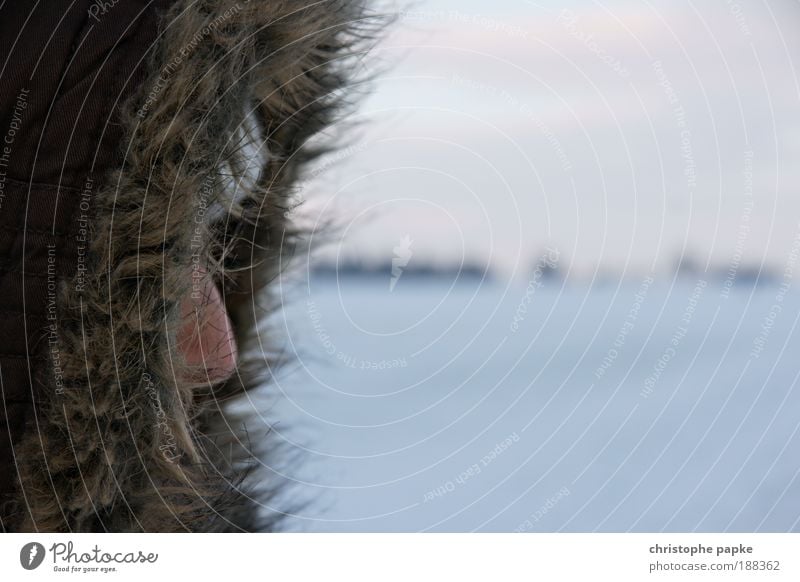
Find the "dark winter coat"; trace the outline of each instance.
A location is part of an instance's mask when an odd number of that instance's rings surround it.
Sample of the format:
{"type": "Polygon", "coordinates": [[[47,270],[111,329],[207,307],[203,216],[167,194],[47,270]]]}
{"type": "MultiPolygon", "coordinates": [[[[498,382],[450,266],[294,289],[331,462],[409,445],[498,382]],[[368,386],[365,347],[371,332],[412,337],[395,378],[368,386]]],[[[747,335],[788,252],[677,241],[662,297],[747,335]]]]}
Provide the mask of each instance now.
{"type": "Polygon", "coordinates": [[[372,27],[359,3],[348,0],[51,0],[47,2],[5,2],[0,9],[0,316],[0,529],[7,531],[204,531],[268,529],[281,509],[264,502],[274,492],[269,473],[250,481],[241,473],[264,431],[254,436],[224,415],[221,404],[270,374],[267,337],[254,342],[254,327],[267,307],[263,291],[295,243],[286,218],[298,172],[316,153],[306,142],[330,123],[340,104],[339,93],[372,27]],[[178,379],[202,376],[188,369],[174,347],[181,302],[193,283],[185,270],[201,261],[225,298],[243,358],[237,376],[220,387],[178,379]],[[253,147],[265,155],[256,171],[247,167],[253,147]]]}

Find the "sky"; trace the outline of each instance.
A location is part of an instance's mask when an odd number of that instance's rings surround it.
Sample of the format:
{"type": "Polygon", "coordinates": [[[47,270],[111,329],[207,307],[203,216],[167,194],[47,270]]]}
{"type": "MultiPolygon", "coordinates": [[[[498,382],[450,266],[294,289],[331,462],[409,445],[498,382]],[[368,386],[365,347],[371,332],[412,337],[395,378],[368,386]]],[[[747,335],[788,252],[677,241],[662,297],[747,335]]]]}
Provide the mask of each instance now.
{"type": "Polygon", "coordinates": [[[381,70],[357,113],[358,129],[346,124],[338,128],[350,145],[320,161],[301,191],[306,201],[298,216],[329,242],[321,253],[330,258],[390,261],[399,245],[417,262],[486,262],[499,274],[524,280],[545,248],[556,248],[568,276],[593,276],[601,272],[635,276],[648,272],[669,272],[683,256],[701,266],[725,270],[731,263],[782,269],[800,228],[800,83],[796,64],[800,51],[800,6],[788,0],[753,2],[620,1],[529,2],[514,0],[491,4],[477,1],[433,0],[404,5],[386,39],[377,47],[371,67],[381,70]]]}

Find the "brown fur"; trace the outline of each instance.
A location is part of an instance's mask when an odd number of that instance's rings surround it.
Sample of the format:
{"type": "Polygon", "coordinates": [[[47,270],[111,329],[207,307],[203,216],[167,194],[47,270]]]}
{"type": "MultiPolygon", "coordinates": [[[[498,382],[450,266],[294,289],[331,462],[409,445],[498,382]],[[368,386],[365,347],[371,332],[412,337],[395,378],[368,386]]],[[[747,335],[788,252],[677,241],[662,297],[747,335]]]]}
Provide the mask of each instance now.
{"type": "MultiPolygon", "coordinates": [[[[242,486],[241,466],[250,454],[250,444],[239,442],[219,404],[259,381],[264,362],[261,349],[253,350],[253,330],[260,317],[262,290],[275,275],[296,238],[285,218],[297,173],[317,152],[305,143],[330,123],[342,104],[340,92],[377,26],[359,3],[346,0],[197,0],[179,0],[163,19],[163,31],[150,54],[150,77],[125,109],[125,163],[95,195],[89,270],[83,290],[66,281],[59,290],[59,345],[65,390],[56,395],[50,371],[39,378],[47,393],[15,452],[21,474],[17,504],[24,518],[16,529],[30,531],[206,531],[262,529],[271,525],[257,521],[257,503],[242,486]],[[190,374],[175,347],[180,299],[192,289],[187,270],[197,252],[222,290],[234,323],[242,355],[241,374],[220,388],[177,380],[190,374]],[[229,176],[243,179],[247,162],[241,149],[247,111],[253,111],[271,157],[255,183],[241,182],[245,198],[232,204],[222,195],[229,176]],[[225,203],[225,217],[213,223],[195,224],[203,203],[225,203]]],[[[272,494],[271,481],[257,487],[259,500],[272,494]]]]}

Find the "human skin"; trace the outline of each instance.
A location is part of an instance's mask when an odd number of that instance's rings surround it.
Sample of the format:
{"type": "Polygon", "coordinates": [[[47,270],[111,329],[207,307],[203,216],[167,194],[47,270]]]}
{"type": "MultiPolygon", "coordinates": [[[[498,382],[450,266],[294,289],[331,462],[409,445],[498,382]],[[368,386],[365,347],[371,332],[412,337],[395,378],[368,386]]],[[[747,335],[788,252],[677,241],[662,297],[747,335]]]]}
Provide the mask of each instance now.
{"type": "Polygon", "coordinates": [[[189,293],[182,302],[181,307],[182,324],[178,332],[177,340],[179,349],[187,364],[193,368],[206,370],[201,380],[213,383],[221,382],[229,378],[235,371],[238,356],[238,352],[232,325],[219,290],[213,281],[206,279],[199,293],[195,292],[189,293]]]}

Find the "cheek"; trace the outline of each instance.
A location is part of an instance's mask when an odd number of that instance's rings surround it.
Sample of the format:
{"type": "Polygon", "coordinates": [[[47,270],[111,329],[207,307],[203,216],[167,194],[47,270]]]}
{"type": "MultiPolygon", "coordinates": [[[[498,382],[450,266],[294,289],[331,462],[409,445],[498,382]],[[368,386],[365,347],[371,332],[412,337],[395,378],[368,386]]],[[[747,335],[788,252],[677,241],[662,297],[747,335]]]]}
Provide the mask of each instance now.
{"type": "Polygon", "coordinates": [[[207,374],[199,380],[222,381],[234,374],[238,354],[232,326],[219,291],[214,283],[210,282],[204,286],[200,299],[194,299],[190,296],[186,297],[181,305],[183,322],[178,334],[178,346],[188,366],[204,368],[207,374]]]}

